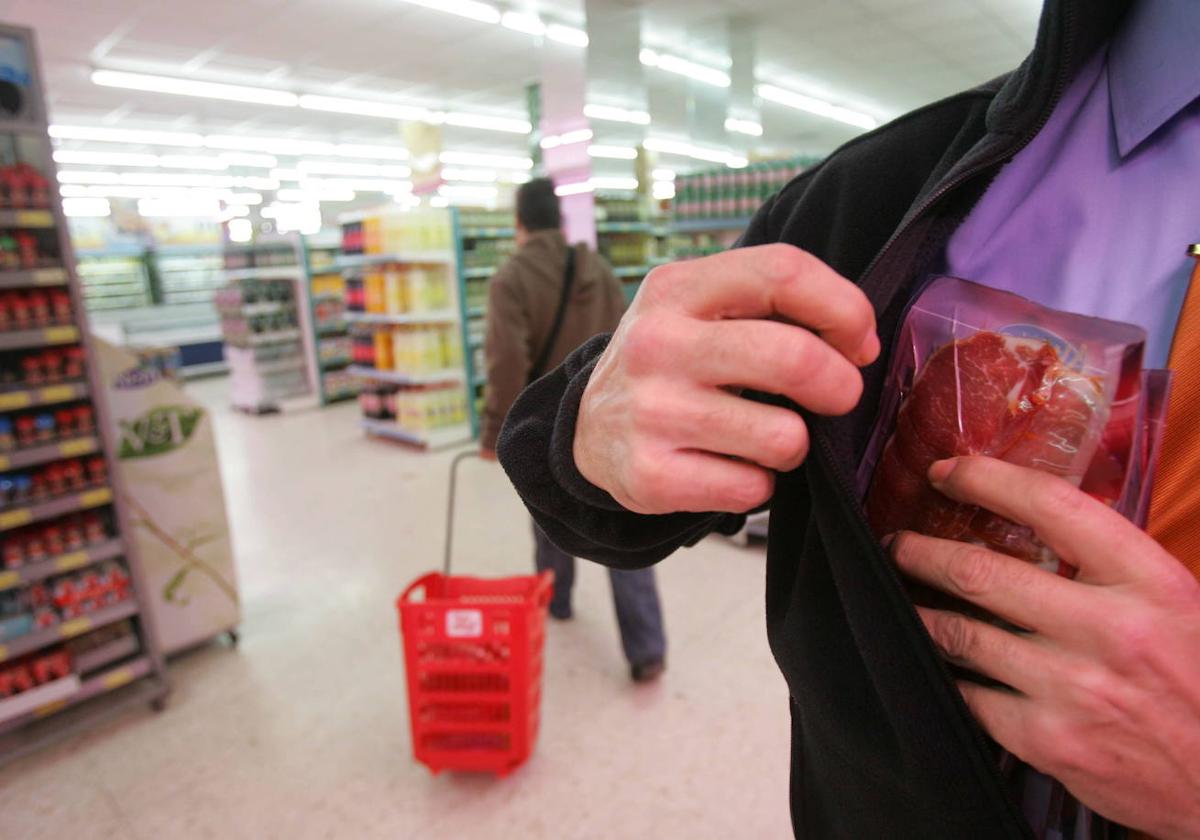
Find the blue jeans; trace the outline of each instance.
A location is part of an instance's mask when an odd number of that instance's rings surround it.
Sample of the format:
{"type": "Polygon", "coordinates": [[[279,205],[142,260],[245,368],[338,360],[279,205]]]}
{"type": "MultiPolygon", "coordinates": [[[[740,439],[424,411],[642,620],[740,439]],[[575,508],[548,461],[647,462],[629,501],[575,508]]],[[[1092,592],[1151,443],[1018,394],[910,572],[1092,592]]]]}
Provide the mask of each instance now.
{"type": "MultiPolygon", "coordinates": [[[[616,615],[625,657],[631,665],[641,665],[663,660],[666,652],[666,643],[661,610],[653,568],[634,570],[609,569],[610,579],[616,615]]],[[[551,610],[559,615],[569,615],[571,608],[571,595],[575,574],[575,558],[558,549],[535,523],[533,527],[536,546],[536,567],[539,572],[550,570],[556,574],[551,610]]]]}

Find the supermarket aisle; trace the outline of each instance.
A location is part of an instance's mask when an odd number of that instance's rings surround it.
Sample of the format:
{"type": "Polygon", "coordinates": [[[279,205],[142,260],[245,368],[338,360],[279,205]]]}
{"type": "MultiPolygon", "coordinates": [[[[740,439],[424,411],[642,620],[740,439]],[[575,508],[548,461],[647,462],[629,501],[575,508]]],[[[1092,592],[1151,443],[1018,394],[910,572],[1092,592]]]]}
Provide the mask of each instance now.
{"type": "MultiPolygon", "coordinates": [[[[401,657],[392,600],[407,581],[440,561],[448,453],[423,455],[362,439],[353,404],[302,414],[252,419],[225,409],[226,384],[218,379],[194,388],[214,411],[246,611],[239,651],[215,644],[173,664],[174,693],[164,714],[137,713],[69,743],[0,769],[0,837],[344,838],[706,838],[790,836],[787,812],[788,727],[785,688],[767,649],[762,615],[763,555],[714,539],[673,559],[659,570],[670,641],[670,671],[660,684],[636,688],[627,680],[603,570],[581,564],[574,622],[550,626],[542,735],[533,761],[510,778],[432,776],[410,759],[401,657]]],[[[531,544],[526,517],[498,467],[476,462],[466,468],[459,531],[459,568],[499,575],[528,569],[531,544]]]]}

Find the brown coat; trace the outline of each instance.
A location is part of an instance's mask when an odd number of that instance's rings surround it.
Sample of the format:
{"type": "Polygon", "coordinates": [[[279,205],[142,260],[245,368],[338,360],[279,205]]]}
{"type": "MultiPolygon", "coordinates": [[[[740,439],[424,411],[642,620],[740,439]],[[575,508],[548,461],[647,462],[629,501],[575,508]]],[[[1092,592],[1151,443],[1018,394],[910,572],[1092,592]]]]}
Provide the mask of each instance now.
{"type": "MultiPolygon", "coordinates": [[[[494,450],[504,417],[528,381],[530,372],[548,337],[559,304],[566,265],[567,244],[560,231],[541,231],[531,234],[526,244],[500,268],[489,284],[485,349],[487,378],[486,402],[482,420],[481,447],[494,450]]],[[[556,368],[570,352],[596,334],[615,330],[625,308],[623,289],[605,259],[583,246],[576,246],[576,269],[572,292],[562,327],[542,374],[556,368]]]]}

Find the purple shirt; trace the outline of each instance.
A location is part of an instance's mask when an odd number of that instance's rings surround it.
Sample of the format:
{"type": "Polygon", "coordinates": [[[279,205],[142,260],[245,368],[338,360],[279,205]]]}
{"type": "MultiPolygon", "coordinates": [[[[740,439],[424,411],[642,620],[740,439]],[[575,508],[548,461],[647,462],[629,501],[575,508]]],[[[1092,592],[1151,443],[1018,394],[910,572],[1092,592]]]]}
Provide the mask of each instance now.
{"type": "Polygon", "coordinates": [[[1186,246],[1200,241],[1200,4],[1192,0],[1142,0],[1133,7],[1112,41],[1089,60],[1063,95],[1044,128],[1001,172],[946,247],[947,273],[1017,293],[1053,308],[1138,324],[1148,331],[1145,366],[1164,368],[1192,266],[1186,246]]]}

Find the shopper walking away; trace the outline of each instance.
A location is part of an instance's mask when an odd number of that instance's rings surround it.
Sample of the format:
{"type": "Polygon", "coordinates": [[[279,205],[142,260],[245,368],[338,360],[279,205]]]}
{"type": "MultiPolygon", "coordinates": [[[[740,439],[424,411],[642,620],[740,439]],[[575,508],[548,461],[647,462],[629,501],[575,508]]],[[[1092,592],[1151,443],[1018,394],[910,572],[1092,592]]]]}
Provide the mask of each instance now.
{"type": "Polygon", "coordinates": [[[1027,61],[1007,76],[921,108],[850,142],[788,185],[757,213],[736,251],[655,269],[614,335],[593,339],[526,391],[512,409],[498,447],[501,461],[539,523],[563,548],[618,568],[646,568],[735,515],[768,503],[772,509],[766,580],[767,634],[792,696],[792,815],[798,837],[977,840],[1125,837],[1114,822],[1159,838],[1200,838],[1200,583],[1200,397],[1200,271],[1189,292],[1189,244],[1200,241],[1200,5],[1192,0],[1046,0],[1037,42],[1027,61]],[[1134,322],[1147,330],[1147,365],[1170,365],[1176,377],[1148,534],[1073,485],[1049,474],[978,456],[941,461],[930,467],[928,491],[1020,521],[1081,572],[1071,581],[1004,554],[908,533],[880,542],[868,527],[853,480],[881,407],[885,377],[905,315],[929,273],[955,274],[1084,314],[1134,322]],[[903,576],[973,602],[976,610],[914,610],[903,576]],[[938,656],[993,679],[956,683],[938,656]],[[1019,760],[1002,767],[987,735],[1019,760]],[[977,620],[981,610],[1003,618],[998,626],[977,620]]]}
{"type": "MultiPolygon", "coordinates": [[[[625,309],[622,287],[602,258],[583,245],[569,247],[561,230],[561,208],[551,180],[538,178],[521,186],[517,193],[516,238],[518,249],[490,281],[486,339],[487,383],[481,442],[482,456],[495,460],[495,446],[506,413],[525,385],[558,366],[573,349],[595,335],[615,329],[625,309]]],[[[653,569],[610,570],[610,580],[623,649],[635,681],[651,681],[664,671],[666,645],[661,611],[653,569]]],[[[553,570],[556,582],[549,613],[562,621],[572,616],[571,596],[575,573],[575,558],[557,547],[535,523],[536,564],[538,571],[553,570]]]]}

